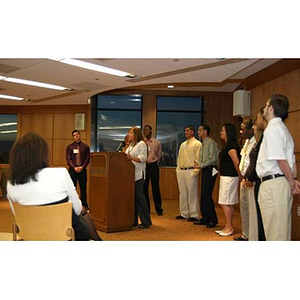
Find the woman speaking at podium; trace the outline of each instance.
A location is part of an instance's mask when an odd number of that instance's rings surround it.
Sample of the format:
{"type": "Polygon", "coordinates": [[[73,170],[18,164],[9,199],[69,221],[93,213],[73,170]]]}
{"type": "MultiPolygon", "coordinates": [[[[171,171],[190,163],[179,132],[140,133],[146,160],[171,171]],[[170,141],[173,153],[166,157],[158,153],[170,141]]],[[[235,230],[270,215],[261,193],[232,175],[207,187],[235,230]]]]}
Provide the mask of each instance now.
{"type": "Polygon", "coordinates": [[[127,160],[131,160],[135,167],[135,198],[134,221],[133,226],[138,226],[138,216],[140,219],[141,223],[139,227],[143,229],[147,228],[152,225],[149,211],[147,205],[145,197],[143,192],[143,188],[145,179],[146,166],[147,152],[147,146],[144,141],[141,129],[137,127],[131,127],[128,132],[130,144],[125,153],[127,160]]]}

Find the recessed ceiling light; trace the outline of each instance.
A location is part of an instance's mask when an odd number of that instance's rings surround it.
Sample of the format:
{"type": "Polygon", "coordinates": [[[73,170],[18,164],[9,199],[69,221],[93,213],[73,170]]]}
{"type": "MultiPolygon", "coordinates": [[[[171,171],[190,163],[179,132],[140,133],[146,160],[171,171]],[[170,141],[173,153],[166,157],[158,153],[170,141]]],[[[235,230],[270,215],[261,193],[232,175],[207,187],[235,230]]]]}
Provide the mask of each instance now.
{"type": "Polygon", "coordinates": [[[166,87],[170,89],[174,88],[174,85],[169,85],[166,87]]]}

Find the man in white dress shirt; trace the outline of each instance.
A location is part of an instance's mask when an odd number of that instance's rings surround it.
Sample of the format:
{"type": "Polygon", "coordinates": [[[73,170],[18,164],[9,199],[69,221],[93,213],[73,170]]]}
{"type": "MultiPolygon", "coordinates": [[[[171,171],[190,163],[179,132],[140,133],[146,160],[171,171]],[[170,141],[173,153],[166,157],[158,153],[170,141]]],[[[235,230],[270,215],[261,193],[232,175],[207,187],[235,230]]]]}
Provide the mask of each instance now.
{"type": "Polygon", "coordinates": [[[289,100],[284,96],[279,94],[275,94],[267,101],[264,110],[263,117],[267,120],[268,124],[265,130],[263,139],[257,159],[256,171],[262,182],[260,186],[258,200],[260,207],[267,241],[278,241],[291,240],[291,211],[293,200],[293,194],[299,193],[299,183],[296,178],[297,174],[294,151],[294,142],[287,128],[283,122],[288,117],[289,100]]]}
{"type": "MultiPolygon", "coordinates": [[[[245,142],[243,147],[241,151],[241,160],[239,166],[242,176],[244,176],[247,169],[250,163],[250,159],[249,155],[252,149],[256,142],[254,135],[253,129],[252,128],[253,124],[252,119],[247,119],[241,124],[241,128],[240,133],[242,138],[245,142]]],[[[240,212],[242,232],[241,236],[234,237],[234,240],[239,241],[247,241],[249,238],[249,208],[250,208],[248,188],[244,185],[243,180],[240,184],[240,212]]]]}

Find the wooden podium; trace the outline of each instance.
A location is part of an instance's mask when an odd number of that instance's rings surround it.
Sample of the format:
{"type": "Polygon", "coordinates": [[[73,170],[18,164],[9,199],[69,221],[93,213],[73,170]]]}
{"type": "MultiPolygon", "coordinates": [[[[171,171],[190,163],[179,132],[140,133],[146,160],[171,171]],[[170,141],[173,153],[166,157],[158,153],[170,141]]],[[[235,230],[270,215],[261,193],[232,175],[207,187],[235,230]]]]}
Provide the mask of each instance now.
{"type": "Polygon", "coordinates": [[[134,217],[135,180],[135,167],[131,161],[127,161],[124,153],[112,152],[100,152],[98,153],[91,153],[90,172],[90,189],[89,187],[90,195],[89,202],[90,214],[94,222],[96,229],[105,232],[110,232],[131,230],[133,225],[134,217]]]}

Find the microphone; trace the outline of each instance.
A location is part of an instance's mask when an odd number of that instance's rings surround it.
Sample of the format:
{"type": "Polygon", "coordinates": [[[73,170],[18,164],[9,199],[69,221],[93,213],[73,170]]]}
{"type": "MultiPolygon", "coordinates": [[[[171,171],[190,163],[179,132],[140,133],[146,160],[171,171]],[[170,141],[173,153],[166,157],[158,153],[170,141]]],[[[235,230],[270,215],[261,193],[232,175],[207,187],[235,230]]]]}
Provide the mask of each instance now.
{"type": "Polygon", "coordinates": [[[119,145],[117,149],[116,148],[116,152],[121,152],[123,147],[125,146],[125,142],[123,140],[119,145]]]}

